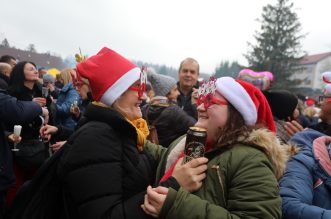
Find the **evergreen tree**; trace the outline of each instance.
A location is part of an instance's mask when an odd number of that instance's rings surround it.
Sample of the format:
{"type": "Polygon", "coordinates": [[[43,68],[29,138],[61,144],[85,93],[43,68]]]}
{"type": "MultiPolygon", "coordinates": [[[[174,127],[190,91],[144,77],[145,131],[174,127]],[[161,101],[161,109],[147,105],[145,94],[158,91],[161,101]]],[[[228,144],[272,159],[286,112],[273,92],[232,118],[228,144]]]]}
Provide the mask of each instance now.
{"type": "Polygon", "coordinates": [[[27,48],[27,51],[35,53],[37,52],[34,44],[29,44],[27,48]]]}
{"type": "Polygon", "coordinates": [[[215,69],[215,75],[213,75],[217,78],[221,77],[228,76],[235,78],[239,75],[238,74],[242,67],[241,67],[239,63],[235,61],[230,63],[229,61],[222,61],[220,65],[215,69]]]}
{"type": "Polygon", "coordinates": [[[10,48],[10,46],[8,40],[5,38],[4,38],[1,44],[2,47],[10,48]]]}
{"type": "Polygon", "coordinates": [[[261,24],[261,32],[256,32],[255,36],[256,46],[248,42],[249,50],[245,56],[251,68],[256,71],[271,71],[275,77],[275,82],[272,87],[281,88],[291,86],[290,81],[290,77],[293,72],[291,66],[295,65],[302,57],[301,45],[300,40],[306,36],[301,34],[300,35],[301,28],[301,24],[290,0],[279,0],[275,6],[269,4],[263,8],[261,24]]]}

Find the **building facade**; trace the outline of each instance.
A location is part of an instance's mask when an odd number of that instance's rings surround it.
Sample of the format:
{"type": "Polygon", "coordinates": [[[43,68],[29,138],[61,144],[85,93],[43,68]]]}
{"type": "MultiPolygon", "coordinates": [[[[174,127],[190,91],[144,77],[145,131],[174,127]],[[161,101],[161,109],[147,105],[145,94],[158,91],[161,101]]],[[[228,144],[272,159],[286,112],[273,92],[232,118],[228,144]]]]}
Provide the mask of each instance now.
{"type": "Polygon", "coordinates": [[[331,71],[331,52],[327,52],[329,53],[324,53],[306,56],[300,61],[298,65],[294,67],[295,69],[295,74],[292,75],[291,78],[293,80],[298,84],[297,87],[304,88],[311,88],[315,90],[318,89],[323,89],[325,84],[322,80],[322,73],[326,72],[327,71],[331,71]]]}

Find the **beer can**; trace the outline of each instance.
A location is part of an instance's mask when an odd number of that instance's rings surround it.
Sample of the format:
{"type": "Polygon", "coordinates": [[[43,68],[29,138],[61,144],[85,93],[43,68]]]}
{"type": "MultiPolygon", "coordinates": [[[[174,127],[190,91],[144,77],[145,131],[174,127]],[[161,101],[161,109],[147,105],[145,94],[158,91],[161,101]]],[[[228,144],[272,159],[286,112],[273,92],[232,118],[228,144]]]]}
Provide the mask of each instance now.
{"type": "Polygon", "coordinates": [[[200,157],[203,157],[205,152],[205,146],[207,135],[206,129],[201,128],[197,127],[190,127],[188,131],[187,132],[185,145],[184,152],[184,157],[183,162],[186,163],[193,159],[200,157]]]}

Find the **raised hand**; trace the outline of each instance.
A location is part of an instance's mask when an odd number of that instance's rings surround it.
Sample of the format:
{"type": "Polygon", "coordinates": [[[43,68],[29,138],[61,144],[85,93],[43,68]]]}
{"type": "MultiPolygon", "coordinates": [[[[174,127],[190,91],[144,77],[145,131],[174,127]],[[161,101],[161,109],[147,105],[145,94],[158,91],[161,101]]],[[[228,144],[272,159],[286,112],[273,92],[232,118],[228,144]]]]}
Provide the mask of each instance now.
{"type": "Polygon", "coordinates": [[[172,176],[176,179],[180,186],[187,190],[187,191],[192,192],[196,191],[202,186],[202,182],[203,180],[206,176],[205,172],[207,169],[207,165],[208,159],[204,157],[200,157],[200,158],[193,159],[187,163],[186,164],[182,164],[182,160],[183,158],[179,159],[179,160],[176,165],[172,174],[172,176]]]}
{"type": "Polygon", "coordinates": [[[293,120],[289,122],[286,122],[284,125],[284,129],[285,129],[288,136],[291,137],[298,132],[303,131],[304,129],[297,121],[293,120]]]}
{"type": "Polygon", "coordinates": [[[198,89],[194,88],[193,87],[193,91],[191,95],[191,102],[192,104],[196,104],[198,97],[198,89]]]}

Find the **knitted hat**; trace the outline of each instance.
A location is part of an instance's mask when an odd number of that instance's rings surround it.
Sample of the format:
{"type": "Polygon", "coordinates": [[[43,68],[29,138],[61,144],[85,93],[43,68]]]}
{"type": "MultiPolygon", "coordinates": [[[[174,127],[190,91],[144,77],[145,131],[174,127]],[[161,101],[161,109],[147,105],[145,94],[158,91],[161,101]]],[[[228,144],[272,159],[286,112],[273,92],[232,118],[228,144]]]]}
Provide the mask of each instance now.
{"type": "Polygon", "coordinates": [[[287,120],[289,118],[287,117],[292,117],[293,113],[297,106],[298,102],[298,101],[297,97],[293,94],[286,90],[274,90],[272,91],[265,91],[263,92],[265,96],[268,101],[273,114],[277,119],[283,120],[287,120]]]}
{"type": "Polygon", "coordinates": [[[147,80],[151,82],[155,96],[166,96],[176,84],[176,80],[173,78],[172,77],[160,74],[157,74],[154,69],[150,68],[148,68],[147,71],[147,80]]]}
{"type": "Polygon", "coordinates": [[[104,47],[95,55],[83,61],[77,65],[77,78],[79,79],[80,76],[88,79],[90,85],[93,98],[96,101],[100,101],[105,104],[111,106],[117,98],[123,94],[132,84],[140,78],[140,74],[141,70],[133,63],[114,51],[108,48],[104,47]]]}
{"type": "Polygon", "coordinates": [[[276,129],[271,110],[268,103],[263,94],[260,90],[249,83],[231,78],[232,77],[223,77],[217,79],[216,84],[216,89],[227,101],[233,105],[233,106],[243,117],[246,125],[253,125],[261,123],[265,126],[271,131],[276,132],[276,129]]]}
{"type": "Polygon", "coordinates": [[[43,82],[46,83],[54,83],[55,82],[55,78],[50,74],[44,74],[43,77],[43,82]]]}

